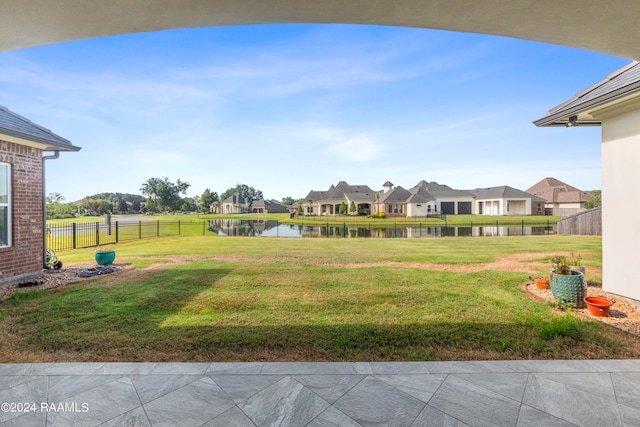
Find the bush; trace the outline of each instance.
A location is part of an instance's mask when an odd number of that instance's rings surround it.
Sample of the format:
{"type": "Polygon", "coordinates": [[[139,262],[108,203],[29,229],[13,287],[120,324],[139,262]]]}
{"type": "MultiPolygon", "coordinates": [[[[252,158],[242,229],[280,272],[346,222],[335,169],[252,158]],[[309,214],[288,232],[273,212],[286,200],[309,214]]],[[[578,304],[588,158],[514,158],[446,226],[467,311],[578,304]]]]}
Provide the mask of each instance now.
{"type": "Polygon", "coordinates": [[[376,213],[375,216],[379,218],[386,218],[386,213],[382,211],[380,211],[376,213]]]}

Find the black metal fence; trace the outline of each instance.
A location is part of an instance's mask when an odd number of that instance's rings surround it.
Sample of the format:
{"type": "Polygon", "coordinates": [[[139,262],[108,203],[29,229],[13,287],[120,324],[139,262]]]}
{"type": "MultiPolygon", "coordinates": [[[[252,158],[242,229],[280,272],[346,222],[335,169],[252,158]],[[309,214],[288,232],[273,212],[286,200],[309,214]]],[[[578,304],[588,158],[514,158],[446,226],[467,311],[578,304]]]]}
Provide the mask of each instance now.
{"type": "Polygon", "coordinates": [[[48,247],[55,250],[71,249],[93,247],[125,241],[156,237],[164,237],[178,235],[203,235],[208,232],[207,225],[205,221],[179,221],[175,222],[155,221],[144,221],[121,223],[117,221],[109,223],[105,222],[85,223],[62,223],[49,225],[47,231],[48,247]]]}
{"type": "Polygon", "coordinates": [[[230,236],[314,237],[395,238],[432,237],[517,236],[555,234],[556,226],[549,221],[511,221],[503,219],[492,221],[488,220],[471,222],[464,224],[444,224],[422,223],[407,225],[401,222],[371,223],[365,226],[350,225],[347,221],[341,225],[321,224],[302,224],[298,225],[282,224],[275,220],[270,221],[258,220],[231,220],[152,221],[122,222],[67,223],[51,224],[48,229],[48,247],[55,250],[71,249],[92,247],[139,239],[183,235],[193,235],[218,234],[230,236]]]}

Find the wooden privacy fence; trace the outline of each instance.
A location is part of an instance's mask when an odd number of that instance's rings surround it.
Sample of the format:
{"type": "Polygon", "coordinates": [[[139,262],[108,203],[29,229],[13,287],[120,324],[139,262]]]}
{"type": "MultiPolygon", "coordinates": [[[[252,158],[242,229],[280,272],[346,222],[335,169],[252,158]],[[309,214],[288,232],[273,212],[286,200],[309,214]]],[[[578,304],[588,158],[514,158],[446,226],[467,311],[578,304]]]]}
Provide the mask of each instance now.
{"type": "Polygon", "coordinates": [[[562,219],[557,222],[557,230],[558,234],[583,235],[593,235],[602,236],[602,216],[601,207],[597,207],[562,219]]]}

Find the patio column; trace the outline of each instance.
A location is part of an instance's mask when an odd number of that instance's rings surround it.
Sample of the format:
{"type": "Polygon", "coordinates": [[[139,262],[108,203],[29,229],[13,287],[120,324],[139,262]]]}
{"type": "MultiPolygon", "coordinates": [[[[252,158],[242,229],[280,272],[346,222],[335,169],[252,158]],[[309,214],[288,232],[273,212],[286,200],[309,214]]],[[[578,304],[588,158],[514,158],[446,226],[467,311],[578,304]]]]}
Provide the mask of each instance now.
{"type": "Polygon", "coordinates": [[[602,121],[602,220],[603,234],[602,238],[603,254],[603,290],[640,301],[640,270],[636,267],[640,256],[640,219],[638,215],[640,208],[640,192],[637,185],[640,181],[640,100],[596,111],[592,114],[602,121]]]}

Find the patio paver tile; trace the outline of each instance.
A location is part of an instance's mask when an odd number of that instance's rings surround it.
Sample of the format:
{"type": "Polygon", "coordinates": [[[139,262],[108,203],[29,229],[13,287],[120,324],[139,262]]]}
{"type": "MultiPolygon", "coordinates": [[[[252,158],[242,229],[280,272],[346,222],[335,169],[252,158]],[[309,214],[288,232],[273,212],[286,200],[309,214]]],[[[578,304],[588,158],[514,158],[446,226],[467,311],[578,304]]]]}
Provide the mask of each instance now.
{"type": "Polygon", "coordinates": [[[175,426],[177,421],[186,426],[197,426],[211,420],[235,406],[233,402],[211,378],[205,376],[196,381],[189,384],[148,403],[144,404],[144,408],[153,426],[175,426]]]}
{"type": "Polygon", "coordinates": [[[480,426],[515,425],[517,420],[520,407],[520,402],[512,399],[468,381],[453,374],[448,376],[443,384],[434,395],[428,404],[443,412],[470,425],[480,426]]]}
{"type": "Polygon", "coordinates": [[[336,402],[334,406],[354,420],[364,426],[410,426],[426,405],[421,401],[374,377],[368,376],[355,387],[336,402]]]}
{"type": "Polygon", "coordinates": [[[577,388],[538,374],[531,374],[525,392],[523,403],[557,417],[579,425],[606,425],[610,427],[622,425],[620,414],[615,400],[607,399],[577,388]]]}

